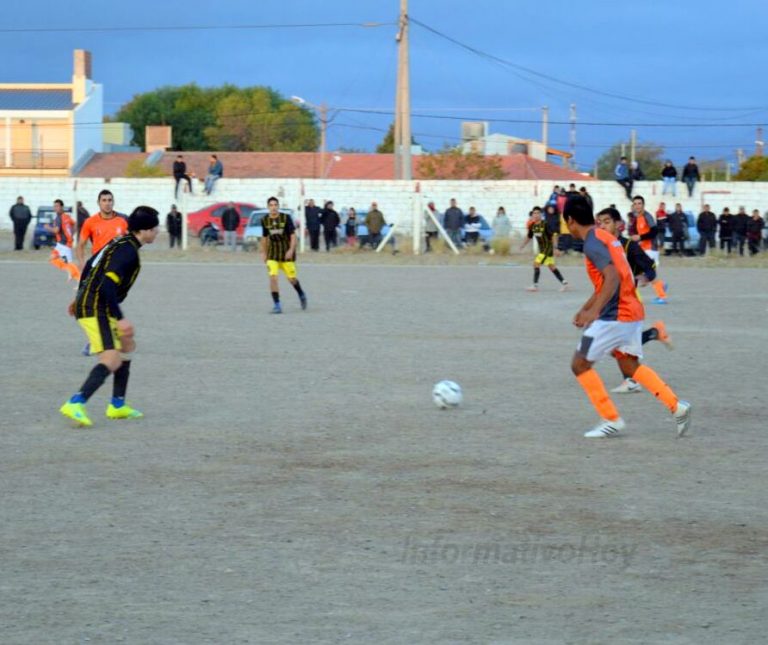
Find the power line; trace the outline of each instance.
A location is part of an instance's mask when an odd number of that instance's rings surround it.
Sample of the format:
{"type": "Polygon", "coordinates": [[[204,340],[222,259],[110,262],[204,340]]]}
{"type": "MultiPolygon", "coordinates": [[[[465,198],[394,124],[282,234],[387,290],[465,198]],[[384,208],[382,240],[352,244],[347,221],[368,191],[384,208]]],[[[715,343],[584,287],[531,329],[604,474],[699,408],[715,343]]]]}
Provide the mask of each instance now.
{"type": "Polygon", "coordinates": [[[125,27],[83,27],[61,28],[37,28],[33,27],[11,28],[0,28],[0,33],[12,34],[17,33],[84,33],[107,32],[113,33],[122,32],[148,32],[171,31],[202,31],[225,30],[232,31],[278,29],[330,28],[339,27],[354,27],[371,28],[396,25],[394,22],[366,22],[362,23],[281,23],[238,25],[202,25],[180,26],[147,26],[125,27]]]}
{"type": "Polygon", "coordinates": [[[647,100],[599,90],[576,83],[566,81],[499,57],[462,42],[410,16],[411,22],[436,35],[476,55],[500,64],[555,83],[583,91],[598,95],[630,102],[669,108],[678,110],[719,112],[738,111],[767,110],[768,106],[748,107],[719,108],[696,106],[686,106],[647,100]]]}

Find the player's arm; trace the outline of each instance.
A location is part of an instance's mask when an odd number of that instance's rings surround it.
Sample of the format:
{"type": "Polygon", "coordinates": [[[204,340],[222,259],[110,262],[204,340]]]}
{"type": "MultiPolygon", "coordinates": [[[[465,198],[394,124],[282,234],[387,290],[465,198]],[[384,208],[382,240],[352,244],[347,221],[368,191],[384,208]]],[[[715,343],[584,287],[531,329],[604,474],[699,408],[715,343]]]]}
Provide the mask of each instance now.
{"type": "Polygon", "coordinates": [[[266,233],[266,228],[262,223],[262,236],[260,239],[260,253],[262,262],[266,263],[267,257],[267,253],[268,241],[266,233]]]}
{"type": "Polygon", "coordinates": [[[286,222],[286,232],[289,236],[289,247],[285,255],[285,261],[292,261],[295,257],[295,250],[296,246],[297,238],[295,230],[295,226],[290,216],[289,216],[286,222]]]}
{"type": "Polygon", "coordinates": [[[91,235],[89,221],[87,219],[83,224],[78,237],[78,241],[75,250],[75,255],[78,266],[82,272],[85,262],[85,246],[91,235]]]}
{"type": "Polygon", "coordinates": [[[620,281],[618,273],[613,263],[604,266],[600,270],[603,277],[603,281],[600,287],[580,311],[575,315],[573,323],[578,327],[583,327],[587,326],[597,319],[604,307],[614,295],[619,285],[620,281]]]}

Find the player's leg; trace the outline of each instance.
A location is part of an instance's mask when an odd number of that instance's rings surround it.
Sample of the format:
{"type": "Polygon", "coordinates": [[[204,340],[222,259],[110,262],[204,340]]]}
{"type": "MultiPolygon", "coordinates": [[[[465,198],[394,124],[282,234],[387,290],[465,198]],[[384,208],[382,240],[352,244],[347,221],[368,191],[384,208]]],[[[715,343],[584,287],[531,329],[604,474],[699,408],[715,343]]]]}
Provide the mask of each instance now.
{"type": "Polygon", "coordinates": [[[132,354],[135,350],[136,346],[133,330],[122,333],[120,337],[122,348],[120,356],[121,363],[117,370],[114,371],[113,378],[113,393],[111,401],[106,410],[106,416],[111,419],[124,419],[139,418],[143,416],[143,413],[127,404],[126,399],[127,388],[130,372],[132,354]]]}
{"type": "Polygon", "coordinates": [[[555,262],[554,257],[548,256],[544,263],[560,283],[561,287],[560,291],[566,291],[568,288],[568,282],[564,278],[556,266],[555,262]]]}
{"type": "Polygon", "coordinates": [[[543,260],[543,254],[539,253],[536,257],[533,264],[533,284],[525,289],[530,292],[538,292],[538,284],[540,276],[540,270],[541,264],[543,260]]]}
{"type": "Polygon", "coordinates": [[[609,437],[618,434],[625,426],[598,373],[593,367],[595,362],[615,349],[620,341],[617,337],[616,322],[598,320],[591,324],[584,333],[572,360],[571,367],[573,372],[601,419],[600,423],[583,436],[595,438],[609,437]]]}
{"type": "Polygon", "coordinates": [[[92,354],[98,355],[99,361],[93,368],[79,390],[60,408],[60,412],[66,417],[71,419],[84,426],[91,426],[93,422],[88,418],[85,405],[90,398],[103,384],[109,375],[118,370],[122,362],[120,351],[122,346],[114,320],[110,320],[104,314],[93,317],[78,320],[88,338],[92,354]]]}
{"type": "Polygon", "coordinates": [[[269,278],[269,285],[273,303],[272,313],[277,314],[283,313],[282,312],[280,300],[278,280],[279,264],[277,261],[271,260],[267,260],[266,264],[269,278]]]}
{"type": "Polygon", "coordinates": [[[294,262],[285,262],[281,264],[281,268],[289,281],[296,291],[298,295],[302,309],[306,311],[307,305],[307,297],[301,286],[301,285],[297,277],[297,274],[294,262]]]}

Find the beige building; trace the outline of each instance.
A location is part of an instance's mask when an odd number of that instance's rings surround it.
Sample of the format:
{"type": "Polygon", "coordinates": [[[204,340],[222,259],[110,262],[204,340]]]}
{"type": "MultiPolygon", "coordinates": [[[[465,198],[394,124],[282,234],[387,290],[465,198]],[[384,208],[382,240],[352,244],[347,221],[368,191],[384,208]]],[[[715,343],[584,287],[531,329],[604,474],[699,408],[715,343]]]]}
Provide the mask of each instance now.
{"type": "Polygon", "coordinates": [[[68,175],[84,165],[93,154],[103,150],[103,88],[91,80],[91,53],[84,50],[74,50],[74,71],[71,83],[0,83],[0,176],[51,175],[68,175]]]}

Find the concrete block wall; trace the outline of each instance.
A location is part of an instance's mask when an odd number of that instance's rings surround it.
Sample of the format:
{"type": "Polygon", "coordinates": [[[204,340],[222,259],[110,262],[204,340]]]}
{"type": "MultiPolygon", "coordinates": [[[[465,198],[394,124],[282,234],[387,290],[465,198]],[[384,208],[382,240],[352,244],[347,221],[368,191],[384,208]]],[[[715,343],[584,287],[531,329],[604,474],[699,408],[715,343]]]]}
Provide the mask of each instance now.
{"type": "MultiPolygon", "coordinates": [[[[0,207],[7,215],[0,215],[0,229],[11,229],[11,222],[6,212],[21,194],[34,213],[38,206],[51,204],[55,198],[62,198],[68,206],[81,199],[89,212],[95,212],[97,193],[105,187],[114,193],[117,211],[128,213],[139,204],[154,205],[164,216],[173,202],[184,212],[190,212],[219,201],[244,201],[263,206],[269,196],[276,195],[285,207],[296,208],[310,197],[320,205],[327,200],[333,200],[338,211],[350,206],[366,210],[375,200],[387,219],[398,223],[404,232],[408,229],[414,207],[434,201],[439,211],[445,210],[451,198],[456,198],[459,206],[465,211],[472,205],[490,220],[500,205],[504,206],[517,230],[522,230],[531,206],[544,204],[556,182],[528,180],[514,181],[396,181],[305,179],[223,179],[218,182],[214,193],[211,197],[201,194],[202,184],[196,183],[194,196],[184,192],[177,201],[174,196],[174,182],[171,178],[145,179],[114,178],[110,180],[95,178],[0,177],[0,207]]],[[[650,212],[655,212],[660,201],[664,201],[670,211],[678,200],[685,209],[698,213],[706,202],[718,214],[726,205],[733,210],[742,205],[750,211],[755,207],[764,212],[768,209],[768,182],[707,182],[698,184],[692,198],[688,198],[686,187],[678,183],[677,198],[662,194],[662,182],[637,182],[634,192],[644,195],[650,212]]],[[[592,195],[597,209],[613,204],[626,213],[631,206],[621,187],[613,181],[592,181],[583,183],[592,195]]]]}

